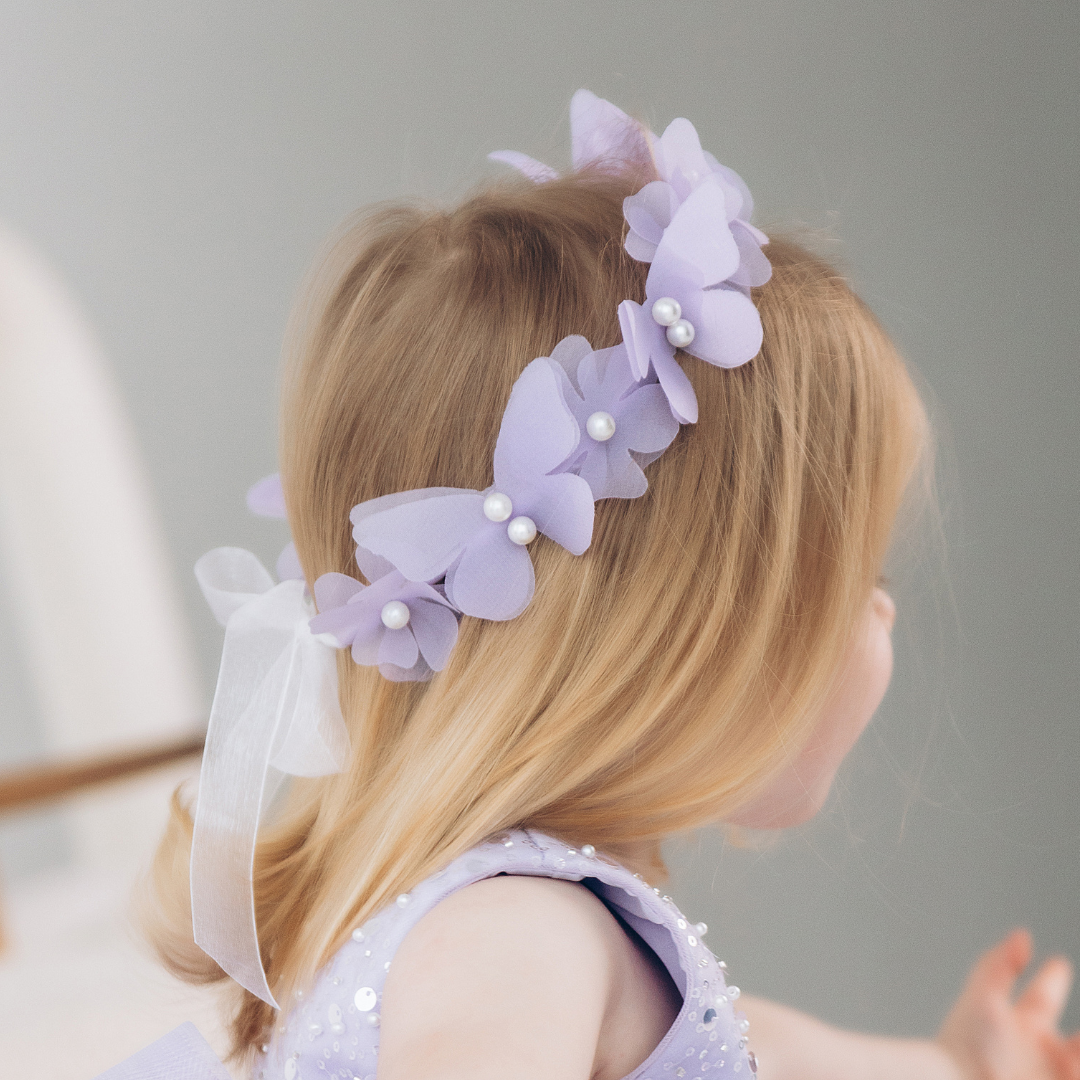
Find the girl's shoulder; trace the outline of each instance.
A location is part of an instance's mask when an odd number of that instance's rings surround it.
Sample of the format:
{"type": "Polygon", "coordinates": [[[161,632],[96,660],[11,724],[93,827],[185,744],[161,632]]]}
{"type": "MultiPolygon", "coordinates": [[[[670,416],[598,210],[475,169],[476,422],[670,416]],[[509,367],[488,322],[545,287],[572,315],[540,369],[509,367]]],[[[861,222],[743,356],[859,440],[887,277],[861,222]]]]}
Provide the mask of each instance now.
{"type": "MultiPolygon", "coordinates": [[[[704,924],[690,924],[668,896],[587,846],[578,850],[535,831],[514,831],[476,847],[422,883],[356,930],[285,1019],[254,1076],[290,1080],[327,1076],[374,1077],[380,1047],[384,992],[390,1026],[386,1034],[387,1068],[409,1053],[458,1053],[473,1043],[525,1076],[536,1064],[548,1076],[555,1061],[529,1062],[530,1038],[548,1054],[582,1056],[590,1040],[602,1050],[593,1075],[599,1080],[663,1080],[705,1075],[748,1075],[756,1066],[745,1048],[744,1020],[732,1010],[739,989],[726,986],[723,969],[703,942],[704,924]],[[537,1042],[537,1030],[550,1023],[557,1024],[537,1042]],[[399,966],[390,980],[391,961],[399,966]]],[[[460,1073],[444,1060],[447,1077],[460,1073]]],[[[438,1075],[431,1062],[421,1071],[438,1075]]]]}

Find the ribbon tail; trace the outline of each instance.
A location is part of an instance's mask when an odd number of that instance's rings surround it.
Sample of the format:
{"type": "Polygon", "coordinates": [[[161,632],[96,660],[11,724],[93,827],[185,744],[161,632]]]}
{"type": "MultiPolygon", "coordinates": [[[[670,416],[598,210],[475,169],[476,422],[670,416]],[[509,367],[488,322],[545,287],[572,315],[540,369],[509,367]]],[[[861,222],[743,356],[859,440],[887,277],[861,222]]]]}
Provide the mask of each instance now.
{"type": "Polygon", "coordinates": [[[303,611],[303,582],[288,580],[240,608],[228,620],[218,683],[213,703],[201,771],[190,865],[194,941],[240,985],[276,1008],[261,961],[255,918],[252,876],[256,838],[266,793],[268,768],[286,707],[297,696],[295,626],[303,611]]]}

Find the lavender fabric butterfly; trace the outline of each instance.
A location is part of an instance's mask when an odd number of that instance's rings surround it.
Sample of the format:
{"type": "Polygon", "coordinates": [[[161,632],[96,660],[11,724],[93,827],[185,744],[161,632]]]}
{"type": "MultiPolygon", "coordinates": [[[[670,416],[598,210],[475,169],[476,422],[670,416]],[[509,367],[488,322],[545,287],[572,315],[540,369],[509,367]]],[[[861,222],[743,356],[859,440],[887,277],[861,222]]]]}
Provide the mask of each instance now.
{"type": "Polygon", "coordinates": [[[564,397],[580,425],[581,439],[573,455],[571,469],[588,482],[594,499],[637,498],[646,492],[648,484],[641,466],[656,458],[672,441],[680,428],[669,407],[663,389],[655,382],[643,383],[633,374],[624,344],[594,352],[585,337],[574,335],[561,340],[550,356],[565,372],[568,385],[563,385],[564,397]]]}
{"type": "MultiPolygon", "coordinates": [[[[574,171],[589,167],[620,172],[628,161],[649,162],[650,148],[647,134],[642,126],[613,104],[584,89],[579,89],[573,96],[570,106],[571,158],[574,171]]],[[[501,150],[489,153],[488,158],[511,166],[539,184],[559,177],[559,173],[549,166],[518,151],[501,150]]]]}
{"type": "Polygon", "coordinates": [[[363,666],[378,666],[381,674],[392,681],[423,681],[444,668],[458,637],[458,617],[444,595],[427,583],[409,581],[387,561],[359,548],[355,556],[361,571],[371,584],[366,586],[352,577],[337,573],[324,574],[315,581],[314,592],[319,614],[309,622],[313,634],[330,634],[341,648],[351,648],[352,660],[363,666]]]}
{"type": "Polygon", "coordinates": [[[443,578],[446,597],[461,613],[491,620],[508,620],[523,612],[534,592],[534,571],[526,546],[539,531],[574,554],[582,554],[592,541],[593,497],[587,481],[564,470],[580,442],[579,425],[562,394],[563,370],[548,358],[539,358],[528,365],[516,381],[503,417],[494,455],[494,486],[483,491],[452,488],[428,488],[389,495],[357,505],[350,514],[358,546],[386,560],[410,582],[431,583],[443,578]]]}
{"type": "Polygon", "coordinates": [[[752,204],[744,181],[702,149],[697,133],[690,121],[676,118],[659,138],[650,134],[656,168],[661,177],[624,200],[624,216],[630,228],[624,246],[635,259],[652,263],[646,282],[646,305],[624,300],[618,312],[634,375],[643,379],[651,366],[667,396],[673,413],[682,424],[697,421],[697,401],[690,383],[674,357],[677,348],[715,365],[728,368],[745,363],[759,352],[763,335],[760,319],[749,289],[766,283],[772,270],[761,248],[768,238],[748,222],[752,204]]]}

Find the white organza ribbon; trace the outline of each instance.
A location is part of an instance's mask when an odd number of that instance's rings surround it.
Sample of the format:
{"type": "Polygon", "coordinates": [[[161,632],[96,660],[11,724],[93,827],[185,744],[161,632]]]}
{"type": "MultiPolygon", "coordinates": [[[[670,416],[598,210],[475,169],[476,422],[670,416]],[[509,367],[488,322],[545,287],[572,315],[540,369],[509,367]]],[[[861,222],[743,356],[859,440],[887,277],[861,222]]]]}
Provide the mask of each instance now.
{"type": "Polygon", "coordinates": [[[252,878],[256,838],[261,815],[285,774],[311,777],[342,771],[348,754],[348,737],[338,698],[336,644],[311,634],[308,623],[315,610],[305,598],[303,580],[287,580],[275,585],[268,571],[250,551],[229,547],[212,550],[196,562],[195,575],[214,614],[227,630],[203,757],[191,855],[191,895],[194,939],[235,981],[276,1008],[263,968],[256,929],[252,878]]]}

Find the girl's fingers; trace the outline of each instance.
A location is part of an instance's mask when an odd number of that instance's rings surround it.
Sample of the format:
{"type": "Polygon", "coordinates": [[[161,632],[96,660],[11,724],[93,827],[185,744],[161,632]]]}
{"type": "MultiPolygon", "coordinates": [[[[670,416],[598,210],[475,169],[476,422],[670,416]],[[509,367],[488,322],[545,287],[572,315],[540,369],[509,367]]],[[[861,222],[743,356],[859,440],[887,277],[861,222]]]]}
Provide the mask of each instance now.
{"type": "Polygon", "coordinates": [[[983,993],[1006,999],[1011,993],[1016,981],[1030,960],[1032,951],[1032,935],[1025,929],[1019,928],[981,956],[973,969],[969,981],[969,986],[983,993]]]}
{"type": "Polygon", "coordinates": [[[1047,960],[1032,979],[1017,1001],[1017,1009],[1037,1018],[1049,1027],[1055,1029],[1067,1003],[1073,980],[1072,964],[1063,957],[1054,957],[1047,960]]]}

